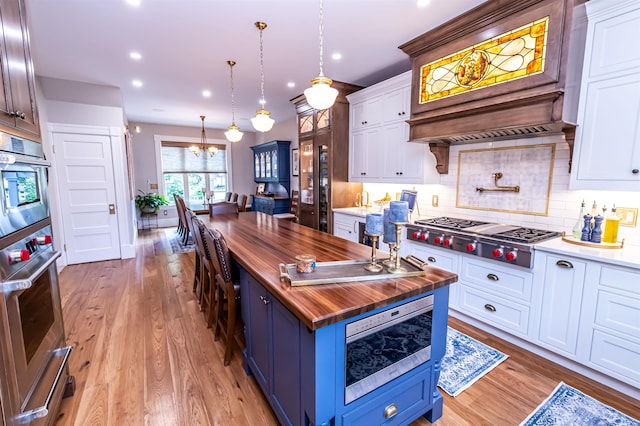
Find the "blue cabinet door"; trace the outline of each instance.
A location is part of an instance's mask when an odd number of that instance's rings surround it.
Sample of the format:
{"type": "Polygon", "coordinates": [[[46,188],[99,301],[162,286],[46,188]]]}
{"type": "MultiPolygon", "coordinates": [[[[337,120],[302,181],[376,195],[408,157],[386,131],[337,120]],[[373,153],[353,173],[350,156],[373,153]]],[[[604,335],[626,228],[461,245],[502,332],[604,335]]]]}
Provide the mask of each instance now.
{"type": "Polygon", "coordinates": [[[267,300],[267,291],[252,277],[246,272],[247,282],[248,294],[241,294],[242,299],[247,301],[249,317],[243,319],[247,322],[245,338],[247,343],[247,362],[258,383],[267,396],[270,392],[270,339],[269,312],[267,300]]]}
{"type": "Polygon", "coordinates": [[[304,424],[301,414],[300,392],[301,386],[300,361],[301,351],[299,334],[301,330],[300,321],[281,304],[274,300],[272,304],[273,342],[272,400],[275,405],[274,410],[282,424],[304,424]]]}

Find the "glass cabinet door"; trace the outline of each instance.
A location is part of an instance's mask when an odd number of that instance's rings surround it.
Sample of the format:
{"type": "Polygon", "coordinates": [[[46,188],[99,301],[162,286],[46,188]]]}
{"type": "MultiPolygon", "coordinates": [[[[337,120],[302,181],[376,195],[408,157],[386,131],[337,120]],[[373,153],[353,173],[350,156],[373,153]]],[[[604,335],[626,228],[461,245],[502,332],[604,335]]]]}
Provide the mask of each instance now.
{"type": "Polygon", "coordinates": [[[276,149],[271,152],[272,166],[272,177],[276,179],[279,177],[278,168],[278,150],[276,149]]]}
{"type": "Polygon", "coordinates": [[[254,155],[254,166],[255,170],[254,175],[254,179],[259,179],[260,177],[260,164],[259,155],[260,154],[256,153],[254,155]]]}
{"type": "Polygon", "coordinates": [[[329,150],[328,145],[318,145],[319,171],[318,169],[319,185],[319,207],[318,211],[319,215],[319,230],[323,232],[328,232],[328,225],[330,212],[329,211],[328,195],[329,189],[329,150]]]}
{"type": "Polygon", "coordinates": [[[265,177],[267,178],[271,178],[271,169],[272,165],[271,158],[271,152],[269,151],[268,150],[265,154],[265,164],[266,168],[265,177]]]}
{"type": "Polygon", "coordinates": [[[314,183],[314,149],[312,140],[308,140],[299,142],[299,156],[300,168],[299,172],[300,184],[300,203],[305,204],[313,205],[315,197],[314,190],[315,192],[314,183]]]}

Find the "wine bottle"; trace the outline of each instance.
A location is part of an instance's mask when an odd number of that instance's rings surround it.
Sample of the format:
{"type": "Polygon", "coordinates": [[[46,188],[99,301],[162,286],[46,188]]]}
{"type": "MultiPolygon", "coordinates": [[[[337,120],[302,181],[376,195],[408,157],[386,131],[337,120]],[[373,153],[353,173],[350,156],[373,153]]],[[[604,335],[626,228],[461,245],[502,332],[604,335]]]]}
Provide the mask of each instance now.
{"type": "Polygon", "coordinates": [[[585,203],[584,198],[582,201],[580,210],[579,215],[575,224],[572,230],[572,234],[574,238],[574,239],[579,240],[581,239],[583,224],[584,224],[584,215],[585,203]]]}

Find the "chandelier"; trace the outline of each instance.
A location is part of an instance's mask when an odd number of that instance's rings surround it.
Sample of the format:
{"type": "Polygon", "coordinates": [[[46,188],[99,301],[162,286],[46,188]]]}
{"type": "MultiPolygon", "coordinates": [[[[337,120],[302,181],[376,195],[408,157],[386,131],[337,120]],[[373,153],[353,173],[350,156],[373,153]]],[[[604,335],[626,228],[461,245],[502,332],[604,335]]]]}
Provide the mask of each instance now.
{"type": "Polygon", "coordinates": [[[206,152],[212,157],[218,152],[218,148],[212,145],[208,145],[205,130],[204,124],[205,116],[200,116],[202,123],[201,138],[201,142],[200,146],[194,145],[189,148],[194,155],[199,156],[201,151],[206,152]]]}
{"type": "Polygon", "coordinates": [[[260,30],[260,64],[261,86],[261,98],[260,100],[261,108],[256,111],[256,116],[250,119],[255,130],[262,132],[266,132],[272,129],[274,121],[270,116],[270,112],[265,109],[264,108],[266,102],[264,96],[264,83],[263,60],[263,30],[267,28],[267,24],[263,22],[255,22],[255,26],[260,30]]]}
{"type": "Polygon", "coordinates": [[[318,110],[330,108],[334,103],[338,94],[338,90],[331,87],[333,81],[329,78],[325,77],[323,71],[323,1],[320,0],[320,15],[319,33],[320,69],[319,76],[311,80],[311,87],[304,90],[304,94],[309,105],[318,110]]]}
{"type": "Polygon", "coordinates": [[[230,68],[231,94],[232,116],[232,122],[231,126],[229,126],[227,131],[225,132],[225,136],[229,142],[239,142],[242,138],[243,134],[235,124],[234,101],[233,71],[233,66],[237,63],[232,60],[228,60],[227,63],[230,68]]]}

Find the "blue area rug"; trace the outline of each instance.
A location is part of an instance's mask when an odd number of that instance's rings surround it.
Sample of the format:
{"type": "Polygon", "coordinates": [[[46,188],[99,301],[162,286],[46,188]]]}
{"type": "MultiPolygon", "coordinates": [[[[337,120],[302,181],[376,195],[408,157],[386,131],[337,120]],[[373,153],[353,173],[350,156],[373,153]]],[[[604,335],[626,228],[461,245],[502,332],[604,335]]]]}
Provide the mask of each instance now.
{"type": "Polygon", "coordinates": [[[438,386],[451,396],[456,396],[466,389],[507,358],[508,356],[458,331],[448,327],[446,346],[446,352],[441,363],[441,371],[439,379],[438,386]]]}
{"type": "Polygon", "coordinates": [[[187,244],[182,244],[182,238],[178,234],[176,229],[166,229],[166,235],[170,242],[173,253],[183,253],[195,251],[195,247],[190,235],[188,239],[187,244]]]}
{"type": "Polygon", "coordinates": [[[547,399],[540,404],[534,412],[527,417],[519,426],[547,425],[600,426],[610,425],[623,426],[640,426],[640,422],[624,414],[561,382],[547,399]]]}

